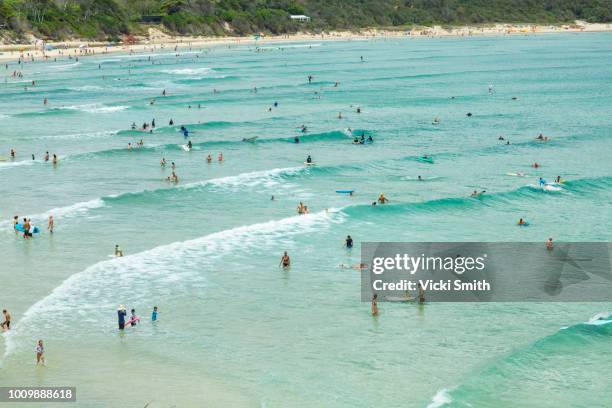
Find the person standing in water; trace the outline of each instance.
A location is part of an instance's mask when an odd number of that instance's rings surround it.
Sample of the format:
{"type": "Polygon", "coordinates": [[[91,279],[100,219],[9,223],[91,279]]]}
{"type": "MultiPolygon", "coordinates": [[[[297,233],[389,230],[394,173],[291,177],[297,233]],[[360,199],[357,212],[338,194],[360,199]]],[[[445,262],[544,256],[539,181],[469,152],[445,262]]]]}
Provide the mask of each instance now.
{"type": "Polygon", "coordinates": [[[353,247],[353,240],[351,236],[349,235],[347,235],[347,237],[345,241],[346,247],[347,248],[349,249],[353,247]]]}
{"type": "Polygon", "coordinates": [[[371,301],[371,312],[372,316],[378,316],[379,312],[377,304],[377,294],[374,294],[371,301]]]}
{"type": "Polygon", "coordinates": [[[125,326],[125,318],[127,314],[125,307],[122,305],[120,305],[117,311],[118,319],[118,326],[119,330],[124,330],[125,326]]]}
{"type": "Polygon", "coordinates": [[[49,153],[47,150],[44,157],[44,161],[47,162],[49,161],[49,153]]]}
{"type": "Polygon", "coordinates": [[[554,248],[553,239],[551,236],[547,241],[546,243],[546,247],[548,250],[552,250],[554,248]]]}
{"type": "Polygon", "coordinates": [[[129,321],[131,327],[135,327],[139,321],[141,319],[136,315],[135,310],[136,309],[131,309],[131,315],[129,321]]]}
{"type": "Polygon", "coordinates": [[[50,215],[48,219],[48,229],[51,234],[53,234],[54,223],[54,219],[52,215],[50,215]]]}
{"type": "Polygon", "coordinates": [[[44,348],[43,340],[39,339],[37,343],[37,345],[35,349],[36,353],[36,365],[42,364],[43,366],[45,365],[44,348]]]}
{"type": "Polygon", "coordinates": [[[158,312],[158,307],[154,305],[151,317],[151,320],[155,322],[156,320],[157,322],[158,312]]]}
{"type": "Polygon", "coordinates": [[[11,318],[11,314],[5,309],[2,312],[4,317],[4,321],[0,324],[0,326],[4,332],[10,329],[11,318]]]}
{"type": "Polygon", "coordinates": [[[418,287],[418,291],[419,303],[424,303],[425,301],[425,293],[423,288],[421,284],[419,282],[418,287]]]}
{"type": "Polygon", "coordinates": [[[117,257],[123,257],[123,252],[120,248],[118,244],[116,244],[115,247],[114,255],[117,257]]]}
{"type": "Polygon", "coordinates": [[[286,250],[281,258],[279,265],[280,266],[282,265],[283,268],[287,268],[290,267],[290,258],[288,255],[287,251],[286,250]]]}
{"type": "Polygon", "coordinates": [[[383,204],[385,204],[389,202],[389,201],[384,195],[384,193],[379,194],[378,203],[383,204]]]}

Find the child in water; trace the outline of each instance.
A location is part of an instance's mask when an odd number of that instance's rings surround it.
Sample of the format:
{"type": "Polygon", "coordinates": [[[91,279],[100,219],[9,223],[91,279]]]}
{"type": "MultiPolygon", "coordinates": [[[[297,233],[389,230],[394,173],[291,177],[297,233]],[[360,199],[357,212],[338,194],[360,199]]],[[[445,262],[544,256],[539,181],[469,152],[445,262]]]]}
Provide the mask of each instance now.
{"type": "Polygon", "coordinates": [[[151,317],[152,322],[153,321],[157,321],[158,311],[158,307],[156,306],[154,306],[151,317]]]}

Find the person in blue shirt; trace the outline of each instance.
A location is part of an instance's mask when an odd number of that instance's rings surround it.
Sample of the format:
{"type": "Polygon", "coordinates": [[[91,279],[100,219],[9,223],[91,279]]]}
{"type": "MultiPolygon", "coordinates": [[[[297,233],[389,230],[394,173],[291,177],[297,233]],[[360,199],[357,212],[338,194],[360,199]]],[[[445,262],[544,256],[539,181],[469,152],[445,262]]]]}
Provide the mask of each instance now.
{"type": "Polygon", "coordinates": [[[546,180],[541,177],[539,179],[539,185],[542,186],[546,185],[546,180]]]}
{"type": "Polygon", "coordinates": [[[151,317],[152,321],[157,321],[158,311],[158,310],[157,306],[154,306],[151,317]]]}
{"type": "Polygon", "coordinates": [[[123,330],[125,326],[125,318],[127,314],[125,307],[122,305],[120,305],[117,311],[118,317],[118,325],[120,330],[123,330]]]}

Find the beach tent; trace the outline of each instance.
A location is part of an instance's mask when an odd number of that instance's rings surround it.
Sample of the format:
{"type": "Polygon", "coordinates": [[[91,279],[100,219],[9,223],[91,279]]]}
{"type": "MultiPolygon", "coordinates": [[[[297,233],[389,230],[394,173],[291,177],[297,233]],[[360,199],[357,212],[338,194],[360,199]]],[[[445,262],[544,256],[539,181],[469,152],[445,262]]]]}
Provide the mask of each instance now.
{"type": "Polygon", "coordinates": [[[47,44],[44,46],[44,50],[49,51],[53,50],[55,48],[54,46],[50,44],[47,44]]]}

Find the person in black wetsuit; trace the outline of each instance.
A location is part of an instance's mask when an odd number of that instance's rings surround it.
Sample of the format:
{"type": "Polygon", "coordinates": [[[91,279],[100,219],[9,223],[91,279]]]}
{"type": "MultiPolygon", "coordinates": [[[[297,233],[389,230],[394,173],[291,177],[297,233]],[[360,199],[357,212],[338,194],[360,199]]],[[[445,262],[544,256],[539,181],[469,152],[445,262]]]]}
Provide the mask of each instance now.
{"type": "Polygon", "coordinates": [[[346,247],[350,249],[351,248],[353,247],[353,240],[350,235],[347,235],[347,237],[345,241],[346,245],[346,247]]]}

